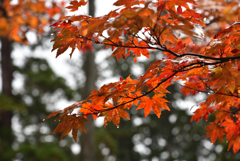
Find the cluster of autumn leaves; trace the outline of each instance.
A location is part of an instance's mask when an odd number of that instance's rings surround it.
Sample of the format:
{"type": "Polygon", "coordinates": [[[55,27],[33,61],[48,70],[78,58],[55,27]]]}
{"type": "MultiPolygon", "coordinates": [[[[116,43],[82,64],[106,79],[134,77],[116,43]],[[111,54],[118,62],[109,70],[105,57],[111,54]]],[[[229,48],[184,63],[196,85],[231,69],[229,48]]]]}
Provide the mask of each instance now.
{"type": "MultiPolygon", "coordinates": [[[[120,7],[103,16],[99,17],[92,17],[84,15],[66,17],[53,25],[58,35],[53,39],[54,43],[53,50],[57,50],[57,57],[69,48],[73,48],[70,57],[77,46],[79,50],[89,43],[105,44],[106,48],[111,47],[113,52],[111,56],[116,56],[117,60],[132,55],[135,62],[137,62],[137,57],[144,56],[149,58],[149,50],[155,50],[162,51],[166,56],[160,60],[156,60],[148,69],[145,74],[136,80],[131,79],[130,76],[117,82],[102,86],[99,90],[93,91],[91,95],[86,99],[72,105],[49,116],[50,117],[54,116],[60,113],[57,119],[60,123],[54,132],[62,132],[62,137],[71,131],[72,126],[74,130],[74,120],[79,119],[83,119],[79,128],[84,131],[84,125],[85,119],[88,115],[92,115],[95,119],[102,116],[105,117],[105,125],[112,121],[117,127],[120,122],[120,118],[129,119],[128,113],[126,111],[133,107],[137,109],[144,109],[145,118],[152,110],[159,118],[162,110],[170,110],[167,105],[166,95],[168,86],[180,80],[184,82],[181,92],[187,95],[194,95],[200,92],[208,93],[207,100],[198,104],[199,108],[195,112],[191,120],[197,122],[202,118],[207,120],[210,113],[215,115],[215,121],[204,129],[208,130],[207,137],[210,137],[212,142],[215,142],[217,138],[222,141],[225,135],[230,147],[232,146],[235,154],[240,148],[240,142],[239,123],[240,117],[239,113],[240,105],[240,82],[238,81],[240,77],[240,64],[239,60],[240,56],[240,12],[237,0],[229,2],[222,1],[166,0],[153,1],[137,0],[119,0],[113,4],[120,7]],[[76,115],[71,113],[76,109],[80,109],[76,115]],[[72,25],[76,20],[79,24],[79,26],[72,25]],[[195,38],[202,39],[201,42],[195,38]],[[209,8],[210,3],[213,8],[209,8]]],[[[84,0],[77,2],[73,0],[67,8],[73,11],[85,4],[84,0]]],[[[73,129],[73,136],[76,141],[76,133],[73,129]]]]}
{"type": "MultiPolygon", "coordinates": [[[[215,6],[215,11],[209,9],[207,1],[202,1],[186,0],[180,1],[176,0],[158,1],[132,0],[119,0],[113,4],[120,7],[103,16],[99,17],[92,17],[84,15],[66,17],[53,25],[58,35],[53,39],[54,43],[53,50],[57,49],[57,57],[69,48],[73,48],[70,57],[76,48],[80,49],[89,43],[105,44],[106,48],[111,47],[113,51],[112,56],[116,56],[117,60],[132,55],[135,62],[137,62],[137,57],[144,56],[149,58],[149,50],[155,50],[162,51],[166,56],[160,60],[156,60],[148,69],[145,74],[134,80],[129,77],[125,79],[121,79],[117,82],[102,86],[99,90],[95,90],[88,98],[50,115],[48,118],[59,114],[57,120],[60,122],[54,132],[62,132],[62,137],[71,131],[75,140],[77,135],[76,128],[85,131],[83,122],[87,122],[86,117],[91,114],[95,119],[99,117],[104,116],[105,125],[111,121],[118,127],[121,117],[125,119],[130,119],[126,111],[135,106],[137,109],[144,109],[145,118],[152,110],[159,118],[162,110],[170,110],[167,105],[166,95],[168,86],[172,83],[180,80],[185,82],[181,90],[186,96],[190,94],[194,95],[199,92],[204,92],[209,93],[206,101],[199,103],[199,109],[196,110],[191,120],[197,122],[201,119],[208,119],[209,114],[214,113],[216,120],[204,129],[208,130],[207,135],[213,143],[218,139],[222,141],[225,135],[230,147],[232,146],[235,154],[240,148],[240,135],[239,130],[240,86],[239,78],[240,62],[238,61],[240,57],[240,21],[240,16],[238,3],[234,1],[230,2],[221,1],[217,2],[213,0],[211,1],[215,6]],[[221,29],[218,33],[213,24],[219,24],[221,29]],[[78,128],[73,120],[81,120],[78,128]],[[198,38],[203,39],[201,44],[193,38],[198,38]],[[76,109],[80,109],[77,114],[71,114],[76,109]],[[72,25],[75,21],[79,22],[79,26],[72,25]],[[227,16],[222,16],[229,13],[230,18],[234,18],[235,22],[227,16]],[[204,40],[202,31],[206,32],[206,36],[204,40]],[[203,9],[202,14],[196,11],[203,9]],[[231,26],[226,23],[232,22],[231,26]],[[233,8],[230,13],[230,8],[233,8]],[[204,18],[207,23],[204,23],[204,18]]],[[[81,0],[80,2],[72,1],[70,6],[66,7],[73,11],[85,4],[85,1],[81,0]]]]}
{"type": "Polygon", "coordinates": [[[37,0],[38,1],[26,0],[19,0],[18,2],[14,2],[10,0],[2,0],[0,6],[0,36],[9,38],[11,40],[25,44],[27,44],[29,41],[26,36],[26,34],[30,31],[34,32],[40,35],[43,35],[46,31],[50,24],[54,23],[54,19],[53,17],[57,15],[59,16],[63,15],[64,2],[58,4],[53,1],[47,6],[45,1],[37,0]]]}
{"type": "MultiPolygon", "coordinates": [[[[111,56],[116,56],[117,60],[122,58],[126,59],[129,55],[133,56],[134,61],[137,62],[137,57],[144,56],[149,58],[149,51],[153,50],[162,51],[165,56],[160,60],[154,61],[148,69],[145,74],[136,79],[132,79],[130,75],[127,79],[120,78],[120,81],[104,85],[98,90],[93,91],[88,98],[79,102],[75,103],[64,109],[50,114],[47,118],[59,115],[56,119],[60,122],[53,133],[62,132],[61,138],[72,131],[73,138],[77,140],[77,134],[79,129],[85,131],[84,124],[88,115],[92,115],[96,119],[99,117],[104,117],[105,126],[108,122],[112,122],[119,127],[120,118],[130,119],[127,110],[134,107],[138,110],[143,108],[145,116],[149,115],[152,110],[159,118],[162,110],[169,110],[166,99],[167,87],[173,83],[180,80],[185,83],[180,91],[186,95],[194,95],[200,92],[205,92],[209,94],[205,101],[198,104],[199,108],[195,112],[191,120],[197,122],[201,119],[208,119],[209,114],[214,114],[215,120],[206,127],[208,137],[214,142],[218,139],[224,142],[224,135],[229,143],[229,148],[233,147],[234,154],[240,149],[240,126],[239,122],[240,118],[239,112],[240,106],[240,71],[240,9],[237,1],[211,0],[158,0],[154,1],[146,0],[118,0],[113,4],[119,8],[114,10],[103,16],[97,17],[93,17],[86,15],[77,15],[64,17],[52,25],[55,33],[57,34],[53,40],[53,51],[57,49],[57,56],[63,54],[68,48],[72,49],[70,57],[76,49],[81,50],[93,43],[106,45],[105,49],[111,47],[113,52],[111,56]],[[78,109],[78,113],[73,112],[78,109]]],[[[67,8],[72,12],[87,4],[85,0],[72,0],[67,8]]],[[[31,22],[33,26],[38,22],[44,25],[45,20],[40,18],[31,22]]],[[[41,3],[36,8],[36,12],[42,14],[41,3]]],[[[12,40],[21,41],[25,38],[18,38],[16,33],[12,40]]],[[[7,28],[8,23],[0,24],[0,28],[7,28]]],[[[26,22],[23,18],[16,18],[16,20],[26,22]]],[[[51,15],[59,11],[55,10],[48,13],[51,15]]],[[[35,7],[31,5],[27,7],[35,7]]],[[[22,32],[18,28],[18,32],[22,32]]]]}

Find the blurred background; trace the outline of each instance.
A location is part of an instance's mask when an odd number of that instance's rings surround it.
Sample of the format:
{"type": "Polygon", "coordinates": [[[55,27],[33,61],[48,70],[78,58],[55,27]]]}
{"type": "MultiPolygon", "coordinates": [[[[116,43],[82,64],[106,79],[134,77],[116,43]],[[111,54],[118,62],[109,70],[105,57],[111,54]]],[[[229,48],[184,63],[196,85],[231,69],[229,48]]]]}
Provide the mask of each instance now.
{"type": "MultiPolygon", "coordinates": [[[[103,84],[119,80],[119,77],[125,78],[131,74],[133,78],[137,78],[145,72],[150,64],[155,60],[163,57],[162,52],[151,52],[150,59],[139,58],[138,63],[134,63],[133,59],[129,57],[125,60],[121,59],[118,63],[115,58],[110,57],[112,50],[107,50],[101,45],[85,47],[82,51],[76,51],[71,59],[65,54],[55,59],[55,52],[51,53],[52,44],[50,42],[53,38],[52,32],[49,27],[44,29],[44,36],[40,36],[35,32],[29,30],[25,33],[28,41],[27,45],[17,41],[9,40],[8,35],[0,34],[1,61],[0,118],[0,160],[5,161],[45,161],[49,160],[58,161],[156,161],[164,160],[169,161],[177,160],[196,161],[222,161],[227,160],[235,161],[240,160],[240,152],[234,155],[231,151],[227,151],[227,143],[218,141],[213,145],[208,138],[205,138],[206,132],[204,128],[208,123],[202,119],[199,123],[190,122],[191,116],[196,108],[195,105],[205,99],[208,96],[202,92],[194,96],[184,97],[179,91],[182,87],[178,84],[173,84],[167,89],[172,93],[167,95],[171,111],[163,111],[160,120],[152,112],[146,119],[142,110],[137,111],[133,107],[129,112],[131,120],[121,120],[119,129],[111,123],[105,128],[103,126],[103,117],[95,121],[88,117],[91,123],[86,124],[86,128],[87,134],[80,132],[77,144],[73,139],[71,135],[66,136],[60,141],[60,134],[51,134],[58,123],[51,119],[42,121],[50,113],[63,108],[71,104],[87,97],[92,90],[99,88],[103,84]]],[[[112,9],[113,0],[89,0],[89,5],[80,9],[81,14],[89,14],[93,16],[103,15],[112,9]]],[[[5,0],[0,0],[1,7],[1,11],[4,11],[3,4],[5,0]]],[[[55,15],[55,20],[59,19],[61,14],[60,12],[55,15]]],[[[11,5],[16,5],[20,1],[11,1],[11,5]]],[[[6,14],[1,14],[1,16],[6,18],[6,14]]],[[[209,122],[212,119],[210,115],[209,122]]],[[[66,6],[69,2],[64,3],[66,6]]]]}

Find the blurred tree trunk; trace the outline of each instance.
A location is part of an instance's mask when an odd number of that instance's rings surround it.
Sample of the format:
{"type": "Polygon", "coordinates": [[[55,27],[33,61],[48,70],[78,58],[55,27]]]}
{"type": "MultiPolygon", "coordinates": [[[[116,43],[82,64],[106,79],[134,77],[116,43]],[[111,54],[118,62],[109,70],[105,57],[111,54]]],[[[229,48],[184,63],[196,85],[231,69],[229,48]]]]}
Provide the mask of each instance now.
{"type": "MultiPolygon", "coordinates": [[[[13,80],[12,73],[13,73],[12,68],[11,50],[11,46],[13,44],[6,38],[1,37],[0,39],[1,43],[1,61],[2,81],[2,93],[3,95],[8,97],[12,97],[12,78],[13,80]]],[[[12,111],[5,109],[1,109],[0,107],[0,131],[1,131],[0,135],[1,141],[0,139],[1,148],[0,153],[1,157],[4,156],[6,151],[10,149],[9,148],[11,149],[11,145],[13,142],[13,137],[11,125],[11,120],[13,115],[12,111]]]]}
{"type": "MultiPolygon", "coordinates": [[[[8,97],[12,97],[12,79],[13,79],[12,75],[13,71],[11,55],[12,47],[12,42],[7,39],[8,38],[0,37],[1,45],[1,62],[2,82],[2,94],[8,97]]],[[[12,111],[6,109],[2,109],[0,107],[0,146],[0,157],[6,160],[9,154],[5,154],[10,151],[9,150],[11,151],[11,146],[13,142],[13,137],[11,125],[11,120],[13,115],[12,111]]],[[[0,7],[0,11],[3,15],[3,16],[7,17],[6,10],[5,12],[4,8],[0,7]]],[[[1,7],[4,1],[5,0],[0,0],[0,5],[1,7]]]]}
{"type": "MultiPolygon", "coordinates": [[[[88,50],[83,55],[85,60],[84,62],[83,69],[85,73],[86,79],[84,92],[82,93],[83,99],[87,98],[96,87],[95,88],[95,84],[97,77],[97,71],[95,61],[95,53],[91,52],[93,51],[88,50]]],[[[94,125],[92,116],[89,116],[88,119],[90,123],[85,124],[85,128],[87,132],[88,133],[81,133],[80,143],[81,145],[81,150],[80,157],[81,161],[95,161],[94,154],[94,125]]],[[[89,15],[94,16],[95,14],[95,9],[94,0],[90,0],[88,1],[89,9],[89,15]]]]}

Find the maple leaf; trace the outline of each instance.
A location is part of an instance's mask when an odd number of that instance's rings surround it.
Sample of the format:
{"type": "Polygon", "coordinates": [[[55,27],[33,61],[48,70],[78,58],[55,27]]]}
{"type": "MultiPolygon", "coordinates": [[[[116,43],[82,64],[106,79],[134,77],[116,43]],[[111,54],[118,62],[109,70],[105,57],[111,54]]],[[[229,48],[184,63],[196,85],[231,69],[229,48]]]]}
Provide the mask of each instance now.
{"type": "Polygon", "coordinates": [[[240,135],[236,135],[232,137],[229,141],[228,150],[233,146],[233,152],[236,153],[237,153],[238,150],[239,152],[240,146],[240,135]]]}
{"type": "Polygon", "coordinates": [[[86,133],[84,126],[85,121],[86,122],[89,122],[87,119],[82,116],[78,117],[74,120],[74,122],[72,128],[72,134],[75,141],[77,142],[77,134],[79,130],[84,131],[86,133]]]}
{"type": "Polygon", "coordinates": [[[69,11],[74,11],[78,10],[79,7],[84,6],[89,2],[86,1],[85,3],[85,0],[79,0],[81,1],[76,0],[72,0],[74,1],[71,1],[69,6],[65,7],[71,10],[69,11]]]}
{"type": "Polygon", "coordinates": [[[75,141],[77,141],[77,136],[78,130],[80,130],[86,132],[84,126],[84,122],[88,122],[88,120],[84,118],[84,116],[75,117],[77,116],[75,115],[65,115],[59,118],[60,122],[56,128],[55,129],[53,133],[57,133],[61,132],[62,133],[61,135],[61,139],[69,133],[71,132],[72,129],[72,134],[75,141]]]}
{"type": "Polygon", "coordinates": [[[195,111],[193,116],[192,117],[190,121],[191,121],[191,122],[195,120],[197,122],[199,122],[202,117],[206,122],[208,118],[208,116],[209,114],[214,112],[213,105],[212,107],[208,107],[208,106],[202,103],[200,108],[195,111]]]}
{"type": "Polygon", "coordinates": [[[107,122],[111,122],[112,121],[118,128],[119,126],[120,121],[120,117],[121,117],[125,119],[129,119],[127,120],[131,119],[129,118],[129,114],[125,111],[119,108],[115,108],[115,109],[108,111],[104,112],[105,117],[104,120],[105,127],[107,124],[107,122]]]}
{"type": "Polygon", "coordinates": [[[224,122],[223,121],[221,125],[224,126],[227,134],[226,135],[227,140],[231,140],[229,139],[234,135],[238,135],[239,133],[239,120],[238,123],[235,123],[232,119],[226,118],[224,122]]]}
{"type": "Polygon", "coordinates": [[[226,134],[225,131],[224,127],[220,127],[222,126],[215,124],[213,121],[211,124],[204,128],[209,131],[207,132],[206,136],[207,138],[210,137],[211,137],[211,142],[213,143],[218,139],[223,142],[223,136],[226,134]]]}
{"type": "Polygon", "coordinates": [[[146,118],[147,117],[152,109],[155,114],[156,114],[159,119],[161,114],[161,109],[165,109],[169,111],[170,111],[170,110],[166,103],[164,103],[168,101],[162,98],[161,99],[161,95],[155,95],[152,99],[148,97],[144,97],[141,99],[141,103],[138,105],[137,110],[140,109],[144,108],[144,113],[146,118]]]}

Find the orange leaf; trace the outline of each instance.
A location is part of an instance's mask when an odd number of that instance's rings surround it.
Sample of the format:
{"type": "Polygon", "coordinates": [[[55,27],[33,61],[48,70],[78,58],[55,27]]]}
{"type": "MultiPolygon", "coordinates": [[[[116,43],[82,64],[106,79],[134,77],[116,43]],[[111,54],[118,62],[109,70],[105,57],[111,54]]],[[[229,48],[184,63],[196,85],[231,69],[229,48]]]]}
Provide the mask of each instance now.
{"type": "Polygon", "coordinates": [[[120,121],[120,117],[121,117],[125,119],[130,119],[128,113],[125,111],[119,108],[115,108],[115,109],[108,111],[104,112],[105,117],[104,122],[106,127],[107,123],[107,122],[111,122],[112,121],[118,128],[120,121]]]}
{"type": "Polygon", "coordinates": [[[225,120],[221,125],[225,127],[226,132],[226,136],[227,140],[231,140],[229,139],[234,135],[240,134],[239,133],[239,124],[236,124],[232,119],[226,118],[225,120]]]}
{"type": "Polygon", "coordinates": [[[144,113],[146,118],[148,116],[151,110],[152,105],[152,101],[149,97],[145,97],[143,98],[142,99],[142,103],[141,101],[137,108],[137,110],[140,109],[144,108],[144,113]]]}
{"type": "Polygon", "coordinates": [[[65,7],[72,10],[69,11],[74,11],[78,10],[78,7],[85,6],[88,2],[87,1],[85,2],[84,0],[80,0],[78,3],[78,0],[74,0],[70,2],[70,6],[65,7]]]}
{"type": "Polygon", "coordinates": [[[228,150],[232,147],[230,146],[233,146],[233,152],[236,153],[237,153],[240,148],[240,135],[236,135],[232,137],[229,141],[228,150]]]}
{"type": "Polygon", "coordinates": [[[210,137],[211,137],[211,142],[214,143],[217,139],[217,138],[221,141],[223,142],[223,137],[225,134],[225,129],[222,127],[212,122],[211,121],[210,125],[209,125],[206,127],[204,128],[209,131],[207,132],[206,136],[207,138],[210,137]]]}

